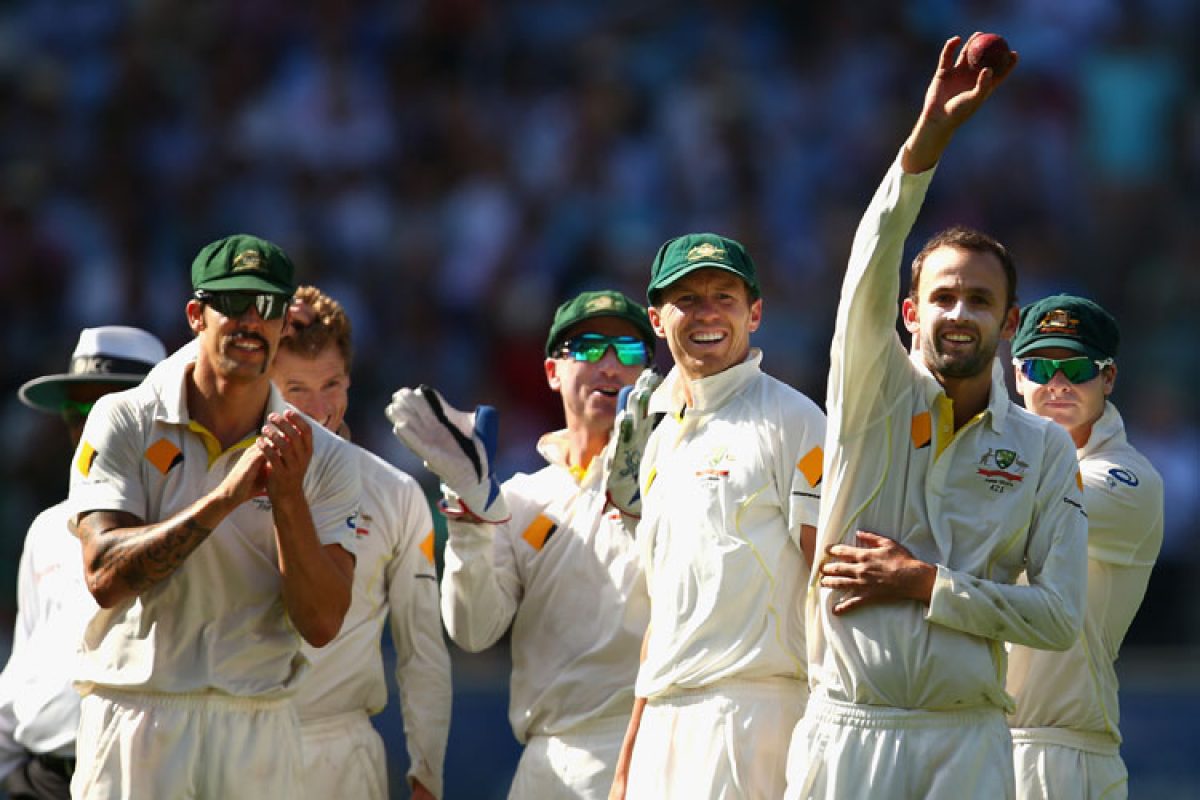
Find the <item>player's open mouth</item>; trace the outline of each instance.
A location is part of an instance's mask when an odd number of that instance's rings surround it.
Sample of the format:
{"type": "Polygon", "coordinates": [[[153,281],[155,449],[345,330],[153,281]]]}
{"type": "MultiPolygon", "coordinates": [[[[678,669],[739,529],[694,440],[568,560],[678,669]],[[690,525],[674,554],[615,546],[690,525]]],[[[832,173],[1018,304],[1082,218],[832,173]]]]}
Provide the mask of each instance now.
{"type": "Polygon", "coordinates": [[[267,346],[265,341],[255,336],[240,335],[236,335],[230,338],[231,346],[235,349],[245,352],[259,352],[265,350],[267,346]]]}
{"type": "Polygon", "coordinates": [[[725,337],[724,332],[698,332],[690,335],[690,340],[698,344],[710,344],[722,341],[725,337]]]}
{"type": "Polygon", "coordinates": [[[944,343],[954,346],[968,345],[975,342],[975,336],[969,333],[957,332],[948,332],[941,335],[941,339],[944,343]]]}
{"type": "Polygon", "coordinates": [[[615,398],[619,395],[619,388],[613,387],[597,387],[594,392],[608,397],[615,398]]]}

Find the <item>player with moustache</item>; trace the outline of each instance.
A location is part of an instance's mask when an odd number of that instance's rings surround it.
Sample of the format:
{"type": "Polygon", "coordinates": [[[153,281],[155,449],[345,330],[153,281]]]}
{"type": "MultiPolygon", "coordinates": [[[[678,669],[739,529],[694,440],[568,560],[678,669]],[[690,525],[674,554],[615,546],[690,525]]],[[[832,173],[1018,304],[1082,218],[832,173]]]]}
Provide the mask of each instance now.
{"type": "Polygon", "coordinates": [[[937,164],[957,129],[982,106],[1006,75],[969,67],[958,36],[945,43],[914,128],[872,200],[856,233],[837,311],[826,402],[829,416],[817,567],[809,600],[810,703],[793,737],[788,766],[787,798],[909,798],[1014,797],[1011,744],[1004,715],[1014,707],[1004,688],[1005,642],[1058,650],[1072,646],[1081,626],[1086,578],[1086,525],[1073,446],[1063,430],[1010,402],[996,348],[1017,329],[1016,272],[1009,252],[988,235],[957,227],[934,236],[913,259],[911,290],[900,311],[913,345],[908,353],[894,327],[903,248],[937,164]]]}
{"type": "MultiPolygon", "coordinates": [[[[295,699],[302,727],[305,796],[315,798],[350,797],[362,800],[383,800],[389,796],[386,749],[369,718],[386,707],[388,696],[380,638],[385,620],[389,623],[396,656],[395,670],[409,760],[408,781],[413,800],[429,800],[443,795],[443,766],[451,714],[450,663],[439,616],[432,519],[423,491],[413,478],[361,447],[351,445],[359,461],[363,488],[356,528],[357,550],[352,603],[338,637],[322,648],[302,648],[313,667],[300,683],[295,699]]],[[[351,323],[342,305],[313,286],[301,286],[295,293],[286,330],[270,373],[283,398],[327,429],[349,440],[351,434],[343,419],[348,407],[352,356],[351,323]]]]}
{"type": "Polygon", "coordinates": [[[1121,415],[1110,399],[1116,383],[1120,332],[1116,321],[1103,307],[1084,297],[1056,294],[1024,307],[1012,345],[1017,389],[1029,410],[1062,426],[1072,438],[1083,479],[1083,498],[1088,517],[1088,574],[1083,633],[1066,652],[1050,652],[1016,644],[1009,652],[1007,687],[1017,706],[1008,719],[1012,736],[1017,793],[1019,800],[1126,798],[1128,773],[1120,753],[1118,680],[1114,666],[1124,638],[1142,602],[1163,538],[1163,485],[1159,473],[1128,440],[1121,415]]]}
{"type": "Polygon", "coordinates": [[[206,245],[191,263],[193,294],[184,311],[194,340],[154,368],[140,387],[100,398],[90,414],[71,468],[70,508],[82,548],[87,583],[100,608],[86,628],[76,683],[83,695],[73,798],[171,797],[298,797],[302,793],[299,725],[291,697],[307,667],[301,642],[320,647],[335,638],[350,605],[355,543],[351,520],[358,509],[359,466],[346,444],[287,405],[268,379],[294,286],[294,264],[278,246],[254,236],[234,235],[206,245]]]}
{"type": "Polygon", "coordinates": [[[543,366],[548,387],[561,398],[566,427],[543,435],[536,446],[547,465],[533,474],[518,474],[500,485],[493,473],[497,420],[485,405],[470,414],[454,409],[432,388],[399,389],[387,411],[397,436],[442,479],[448,530],[441,594],[442,616],[451,638],[472,653],[494,645],[511,627],[510,724],[524,747],[508,797],[553,800],[596,800],[607,796],[632,703],[639,650],[648,615],[647,595],[633,532],[640,509],[636,470],[650,422],[644,404],[659,377],[652,369],[654,335],[644,308],[617,291],[587,291],[559,305],[547,336],[543,366]],[[618,392],[632,385],[626,407],[618,414],[618,392]]]}
{"type": "Polygon", "coordinates": [[[666,340],[676,365],[649,399],[648,413],[662,418],[647,442],[641,464],[643,517],[637,529],[652,610],[637,681],[637,695],[611,797],[656,800],[708,798],[778,798],[783,794],[788,736],[804,708],[807,695],[803,607],[820,497],[825,416],[810,399],[762,371],[763,352],[750,344],[763,319],[763,301],[755,264],[739,242],[713,233],[693,233],[670,240],[661,247],[651,267],[649,315],[658,336],[666,340]]]}

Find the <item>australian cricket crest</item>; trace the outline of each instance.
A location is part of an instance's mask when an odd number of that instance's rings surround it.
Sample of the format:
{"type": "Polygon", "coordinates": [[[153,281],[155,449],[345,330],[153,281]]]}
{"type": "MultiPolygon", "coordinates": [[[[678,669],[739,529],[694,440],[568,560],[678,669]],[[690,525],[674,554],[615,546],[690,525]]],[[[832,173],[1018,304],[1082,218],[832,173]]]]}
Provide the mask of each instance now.
{"type": "Polygon", "coordinates": [[[696,472],[696,477],[708,480],[717,480],[728,477],[730,467],[736,460],[736,456],[730,452],[728,446],[720,445],[715,448],[704,457],[696,472]]]}
{"type": "Polygon", "coordinates": [[[1029,467],[1028,463],[1023,461],[1015,450],[1003,448],[989,448],[980,458],[978,462],[977,474],[982,476],[990,491],[1002,493],[1020,484],[1024,478],[1024,474],[1029,467]]]}

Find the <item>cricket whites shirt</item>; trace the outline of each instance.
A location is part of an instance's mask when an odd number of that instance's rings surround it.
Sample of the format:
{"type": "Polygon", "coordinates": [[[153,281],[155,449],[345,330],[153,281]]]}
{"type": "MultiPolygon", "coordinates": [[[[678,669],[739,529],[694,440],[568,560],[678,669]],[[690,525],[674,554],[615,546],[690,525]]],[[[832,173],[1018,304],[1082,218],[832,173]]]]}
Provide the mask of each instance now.
{"type": "Polygon", "coordinates": [[[993,362],[990,396],[985,410],[955,432],[952,403],[916,351],[910,359],[894,329],[903,246],[933,173],[904,174],[897,158],[873,199],[856,234],[838,308],[828,389],[829,434],[826,441],[825,484],[818,535],[818,554],[834,543],[856,544],[855,531],[866,530],[894,539],[921,560],[938,566],[929,607],[915,600],[867,606],[837,617],[831,612],[840,592],[812,583],[809,613],[810,669],[814,694],[849,703],[940,711],[988,707],[1011,710],[1012,703],[1004,688],[1006,640],[1048,649],[1069,647],[1079,632],[1086,585],[1086,523],[1073,444],[1061,427],[1023,410],[1009,400],[999,360],[993,362]],[[1029,576],[1029,586],[1014,585],[1023,569],[1029,576]]]}
{"type": "MultiPolygon", "coordinates": [[[[246,502],[230,513],[169,577],[139,595],[112,608],[99,610],[88,624],[82,644],[82,664],[77,683],[85,693],[92,684],[131,691],[163,693],[200,693],[215,691],[241,697],[269,697],[289,694],[308,663],[300,651],[301,638],[289,619],[283,601],[271,502],[265,493],[246,502]]],[[[185,372],[193,367],[196,349],[193,342],[155,367],[139,387],[101,397],[90,414],[71,466],[70,510],[74,517],[89,510],[125,511],[148,523],[166,520],[218,486],[253,440],[253,436],[222,452],[212,436],[191,420],[186,405],[185,372]]],[[[346,443],[313,422],[313,453],[302,485],[321,544],[339,544],[354,554],[354,521],[360,495],[359,460],[346,443]]],[[[289,407],[272,385],[266,413],[281,413],[289,407]]]]}

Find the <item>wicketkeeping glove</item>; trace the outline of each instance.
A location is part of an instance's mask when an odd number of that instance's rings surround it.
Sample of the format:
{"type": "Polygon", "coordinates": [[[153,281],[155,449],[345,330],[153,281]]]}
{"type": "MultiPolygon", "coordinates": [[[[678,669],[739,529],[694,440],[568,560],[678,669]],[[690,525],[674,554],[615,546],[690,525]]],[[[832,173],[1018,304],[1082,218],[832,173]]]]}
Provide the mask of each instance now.
{"type": "Polygon", "coordinates": [[[651,369],[645,369],[634,385],[623,387],[618,398],[618,410],[614,424],[614,431],[604,452],[607,479],[606,490],[608,502],[625,514],[634,517],[641,517],[641,500],[639,481],[640,464],[647,440],[654,428],[661,419],[661,415],[648,415],[649,398],[662,380],[662,376],[651,369]]]}
{"type": "Polygon", "coordinates": [[[498,481],[493,471],[498,431],[498,412],[491,406],[481,405],[472,413],[461,411],[446,403],[437,390],[422,384],[416,389],[403,388],[394,393],[385,413],[393,425],[393,432],[404,444],[423,460],[427,468],[439,477],[448,493],[448,502],[442,510],[449,517],[492,523],[504,522],[510,517],[498,481]]]}

